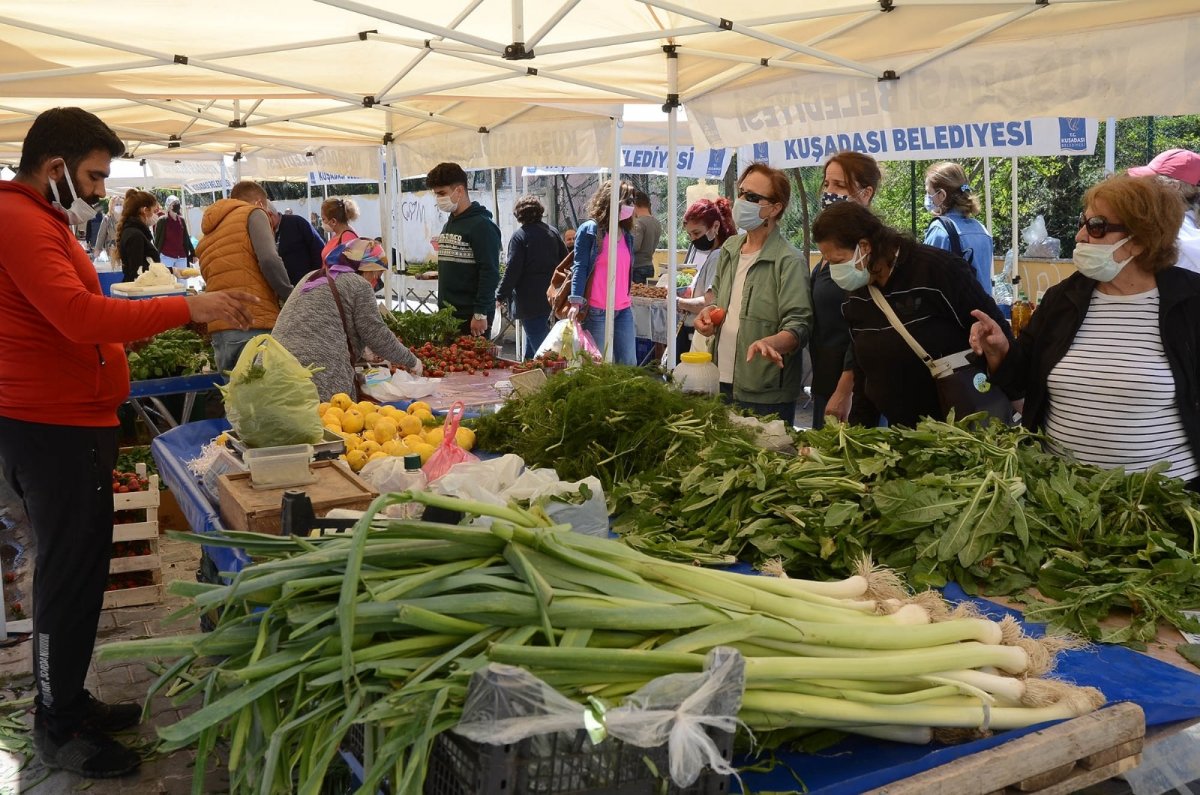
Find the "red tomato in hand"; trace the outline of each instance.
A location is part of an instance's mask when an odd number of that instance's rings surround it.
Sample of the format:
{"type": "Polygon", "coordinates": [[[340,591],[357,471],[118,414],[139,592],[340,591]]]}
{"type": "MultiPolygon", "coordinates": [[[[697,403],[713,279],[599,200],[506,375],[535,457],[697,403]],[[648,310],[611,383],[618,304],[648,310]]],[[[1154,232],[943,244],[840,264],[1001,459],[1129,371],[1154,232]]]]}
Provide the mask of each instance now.
{"type": "Polygon", "coordinates": [[[722,324],[726,315],[726,310],[720,307],[715,307],[710,310],[708,317],[714,327],[722,324]]]}

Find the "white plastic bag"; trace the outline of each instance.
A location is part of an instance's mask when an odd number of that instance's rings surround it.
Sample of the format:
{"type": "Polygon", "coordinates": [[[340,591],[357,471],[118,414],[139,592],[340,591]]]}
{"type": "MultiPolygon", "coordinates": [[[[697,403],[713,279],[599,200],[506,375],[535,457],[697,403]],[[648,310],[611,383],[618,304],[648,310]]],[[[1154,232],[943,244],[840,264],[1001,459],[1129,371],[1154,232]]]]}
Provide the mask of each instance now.
{"type": "Polygon", "coordinates": [[[548,352],[552,352],[566,359],[572,359],[581,354],[591,355],[597,361],[603,359],[599,349],[592,337],[575,318],[573,311],[567,318],[557,321],[551,329],[535,353],[535,358],[548,352]]]}
{"type": "Polygon", "coordinates": [[[1024,255],[1029,257],[1050,258],[1057,258],[1061,250],[1061,244],[1058,238],[1049,237],[1044,218],[1040,213],[1031,224],[1022,231],[1021,236],[1026,246],[1024,255]]]}
{"type": "Polygon", "coordinates": [[[595,742],[601,741],[606,734],[639,747],[657,747],[668,743],[671,780],[682,788],[693,784],[707,765],[720,774],[729,775],[736,772],[719,751],[706,729],[734,732],[745,684],[744,661],[739,651],[726,647],[715,647],[707,655],[704,673],[672,674],[653,679],[617,707],[599,713],[594,707],[575,703],[532,674],[520,668],[492,663],[472,675],[461,720],[453,731],[476,742],[500,745],[550,733],[588,729],[595,742]]]}

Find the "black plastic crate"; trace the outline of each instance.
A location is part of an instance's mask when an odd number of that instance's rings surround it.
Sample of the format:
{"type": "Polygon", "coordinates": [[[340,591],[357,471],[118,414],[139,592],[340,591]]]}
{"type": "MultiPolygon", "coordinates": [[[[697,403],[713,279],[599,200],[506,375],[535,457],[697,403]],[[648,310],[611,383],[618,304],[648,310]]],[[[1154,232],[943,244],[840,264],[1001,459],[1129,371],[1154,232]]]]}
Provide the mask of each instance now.
{"type": "MultiPolygon", "coordinates": [[[[594,746],[582,730],[574,734],[561,733],[527,739],[513,745],[486,745],[473,742],[451,731],[440,734],[436,739],[427,774],[424,795],[659,795],[722,795],[729,792],[729,777],[706,769],[691,787],[681,788],[669,782],[669,753],[667,744],[654,748],[639,748],[612,738],[594,746]]],[[[712,733],[719,750],[727,760],[732,754],[733,734],[724,732],[712,733]]]]}

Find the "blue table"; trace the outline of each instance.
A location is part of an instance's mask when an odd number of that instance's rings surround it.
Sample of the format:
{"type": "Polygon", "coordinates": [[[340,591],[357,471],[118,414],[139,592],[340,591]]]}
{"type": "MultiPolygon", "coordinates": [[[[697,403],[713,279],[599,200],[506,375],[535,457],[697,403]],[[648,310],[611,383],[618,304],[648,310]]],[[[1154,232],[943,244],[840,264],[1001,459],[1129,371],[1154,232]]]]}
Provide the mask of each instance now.
{"type": "Polygon", "coordinates": [[[155,436],[166,430],[188,422],[192,412],[197,394],[208,391],[219,385],[225,384],[227,379],[219,373],[202,373],[193,375],[135,381],[131,383],[131,390],[128,400],[155,436]],[[164,396],[182,394],[185,398],[181,417],[177,420],[159,398],[164,396]],[[150,403],[149,410],[145,404],[150,403]],[[151,414],[157,417],[157,422],[151,414]]]}

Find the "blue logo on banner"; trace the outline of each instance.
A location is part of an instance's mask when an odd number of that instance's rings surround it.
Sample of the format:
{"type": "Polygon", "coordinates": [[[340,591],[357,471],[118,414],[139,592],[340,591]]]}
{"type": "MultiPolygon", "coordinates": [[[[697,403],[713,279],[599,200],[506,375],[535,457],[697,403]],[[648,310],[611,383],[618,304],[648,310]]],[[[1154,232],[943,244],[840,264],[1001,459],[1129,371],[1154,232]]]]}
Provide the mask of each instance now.
{"type": "Polygon", "coordinates": [[[1081,117],[1059,117],[1060,141],[1060,148],[1066,150],[1087,151],[1087,139],[1085,119],[1081,117]]]}
{"type": "Polygon", "coordinates": [[[768,144],[764,142],[753,144],[753,159],[756,161],[767,162],[769,159],[769,153],[768,144]]]}
{"type": "Polygon", "coordinates": [[[725,157],[725,149],[711,149],[709,155],[708,163],[706,171],[708,177],[719,177],[723,176],[723,169],[725,157]]]}

